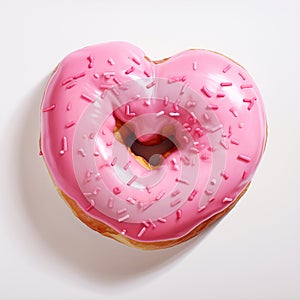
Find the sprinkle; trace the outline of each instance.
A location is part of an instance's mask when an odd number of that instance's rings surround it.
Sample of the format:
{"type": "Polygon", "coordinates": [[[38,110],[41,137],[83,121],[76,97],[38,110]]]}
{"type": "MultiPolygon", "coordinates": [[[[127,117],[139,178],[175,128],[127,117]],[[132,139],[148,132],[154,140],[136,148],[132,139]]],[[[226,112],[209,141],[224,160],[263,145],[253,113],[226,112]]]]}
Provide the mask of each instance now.
{"type": "Polygon", "coordinates": [[[130,186],[138,177],[135,175],[127,182],[127,186],[130,186]]]}
{"type": "Polygon", "coordinates": [[[164,115],[165,112],[163,110],[157,113],[156,114],[157,117],[160,117],[158,116],[164,115]]]}
{"type": "Polygon", "coordinates": [[[206,96],[210,98],[211,96],[212,98],[212,92],[209,90],[208,89],[206,86],[204,86],[201,88],[201,92],[206,96]]]}
{"type": "Polygon", "coordinates": [[[146,220],[151,224],[153,228],[156,228],[157,227],[155,223],[149,218],[146,220]]]}
{"type": "Polygon", "coordinates": [[[162,218],[158,218],[158,221],[162,223],[166,223],[168,221],[166,219],[162,218]]]}
{"type": "Polygon", "coordinates": [[[187,87],[188,88],[189,87],[189,83],[187,82],[185,82],[180,91],[180,95],[184,94],[184,93],[187,87]]]}
{"type": "Polygon", "coordinates": [[[221,92],[216,95],[218,96],[216,97],[221,98],[225,97],[225,93],[221,92]]]}
{"type": "Polygon", "coordinates": [[[113,193],[116,195],[121,193],[121,189],[118,187],[114,187],[113,189],[113,193]]]}
{"type": "Polygon", "coordinates": [[[108,147],[112,145],[112,143],[113,142],[109,141],[107,142],[106,143],[107,148],[108,147]]]}
{"type": "Polygon", "coordinates": [[[193,64],[193,70],[196,71],[197,69],[197,61],[194,61],[193,64]]]}
{"type": "Polygon", "coordinates": [[[253,88],[253,85],[251,84],[243,84],[239,87],[242,89],[251,88],[253,88]]]}
{"type": "Polygon", "coordinates": [[[205,192],[207,195],[212,195],[213,193],[213,191],[209,189],[206,189],[205,192]]]}
{"type": "Polygon", "coordinates": [[[113,77],[113,81],[117,84],[120,85],[121,83],[121,82],[117,77],[113,77]]]}
{"type": "Polygon", "coordinates": [[[111,208],[113,207],[114,203],[114,198],[109,198],[108,203],[108,207],[111,208]]]}
{"type": "Polygon", "coordinates": [[[95,79],[99,79],[100,77],[101,76],[97,73],[94,73],[93,75],[95,79]]]}
{"type": "Polygon", "coordinates": [[[128,103],[125,108],[125,114],[128,116],[135,116],[136,114],[135,113],[130,111],[130,106],[128,103]]]}
{"type": "Polygon", "coordinates": [[[118,219],[118,222],[122,222],[128,219],[130,216],[129,214],[126,215],[118,219]]]}
{"type": "Polygon", "coordinates": [[[239,124],[239,128],[243,128],[244,127],[244,123],[242,122],[240,123],[239,124]]]}
{"type": "Polygon", "coordinates": [[[123,168],[125,170],[127,170],[129,167],[131,163],[131,161],[128,161],[123,168]]]}
{"type": "Polygon", "coordinates": [[[206,207],[206,205],[204,205],[199,208],[198,209],[198,213],[202,212],[206,207]]]}
{"type": "Polygon", "coordinates": [[[127,75],[133,72],[134,71],[134,67],[132,65],[130,68],[125,71],[126,76],[127,75]]]}
{"type": "Polygon", "coordinates": [[[69,111],[71,110],[71,103],[68,103],[66,108],[68,112],[69,111]]]}
{"type": "Polygon", "coordinates": [[[190,101],[190,100],[186,102],[186,107],[188,108],[195,107],[196,106],[196,102],[192,101],[190,101]]]}
{"type": "Polygon", "coordinates": [[[168,79],[168,83],[171,84],[177,82],[181,81],[180,80],[180,78],[178,77],[172,77],[168,79]]]}
{"type": "Polygon", "coordinates": [[[87,57],[88,63],[89,61],[88,68],[92,68],[94,63],[94,57],[90,55],[87,57]]]}
{"type": "Polygon", "coordinates": [[[77,81],[74,81],[70,83],[66,86],[66,89],[70,89],[74,87],[76,84],[77,86],[77,81]]]}
{"type": "Polygon", "coordinates": [[[216,110],[220,107],[216,104],[210,104],[207,106],[209,109],[216,110]]]}
{"type": "Polygon", "coordinates": [[[207,160],[211,157],[206,153],[204,153],[199,157],[203,160],[207,160]]]}
{"type": "Polygon", "coordinates": [[[245,98],[244,100],[243,98],[243,102],[248,103],[249,103],[249,106],[246,108],[250,111],[251,110],[253,106],[255,101],[256,101],[256,97],[254,97],[250,99],[245,98]]]}
{"type": "Polygon", "coordinates": [[[95,101],[96,100],[91,97],[83,93],[82,95],[81,93],[81,98],[91,103],[94,103],[95,101]]]}
{"type": "Polygon", "coordinates": [[[148,227],[143,227],[140,231],[137,236],[140,237],[143,235],[147,228],[148,227]]]}
{"type": "Polygon", "coordinates": [[[191,150],[190,151],[194,153],[199,153],[200,152],[197,148],[193,147],[189,149],[191,150]]]}
{"type": "Polygon", "coordinates": [[[238,113],[235,109],[236,108],[232,107],[228,110],[236,117],[238,117],[239,114],[238,113]]]}
{"type": "Polygon", "coordinates": [[[127,231],[128,230],[124,229],[121,231],[121,235],[125,235],[127,231]]]}
{"type": "Polygon", "coordinates": [[[221,138],[220,143],[227,151],[229,148],[225,140],[223,138],[222,140],[221,138]]]}
{"type": "Polygon", "coordinates": [[[224,82],[220,83],[220,86],[223,87],[232,86],[232,82],[224,82]]]}
{"type": "Polygon", "coordinates": [[[66,129],[67,128],[69,128],[75,125],[75,121],[71,121],[65,124],[66,129]]]}
{"type": "Polygon", "coordinates": [[[109,78],[114,76],[117,74],[115,72],[111,71],[107,72],[103,72],[102,75],[106,78],[104,79],[109,79],[109,78]]]}
{"type": "Polygon", "coordinates": [[[84,149],[83,148],[79,148],[81,149],[78,149],[78,153],[81,154],[82,157],[85,157],[86,155],[86,153],[84,149]]]}
{"type": "Polygon", "coordinates": [[[223,171],[222,173],[221,171],[221,176],[226,180],[230,179],[229,178],[229,174],[225,171],[223,171]]]}
{"type": "Polygon", "coordinates": [[[86,211],[90,211],[95,205],[95,202],[92,200],[90,200],[90,204],[87,208],[86,206],[86,211]]]}
{"type": "Polygon", "coordinates": [[[181,116],[180,115],[180,113],[176,112],[170,112],[169,115],[173,117],[181,116]]]}
{"type": "Polygon", "coordinates": [[[156,83],[157,82],[153,81],[152,82],[146,85],[147,90],[148,89],[154,86],[156,83]]]}
{"type": "Polygon", "coordinates": [[[132,61],[138,65],[141,65],[141,61],[136,57],[132,57],[132,61]]]}
{"type": "Polygon", "coordinates": [[[179,107],[178,104],[180,101],[180,99],[177,99],[175,103],[173,103],[173,107],[175,111],[179,111],[179,107]]]}
{"type": "Polygon", "coordinates": [[[239,76],[244,80],[246,80],[245,76],[241,73],[238,73],[239,76]]]}
{"type": "Polygon", "coordinates": [[[122,214],[126,212],[127,212],[127,208],[121,208],[123,209],[119,209],[117,212],[118,214],[122,214]]]}
{"type": "Polygon", "coordinates": [[[52,105],[43,109],[42,111],[45,112],[51,111],[55,109],[56,107],[55,103],[54,105],[53,103],[52,105]]]}
{"type": "Polygon", "coordinates": [[[210,118],[208,114],[206,113],[204,113],[203,116],[204,119],[208,121],[210,118]]]}
{"type": "Polygon", "coordinates": [[[224,203],[228,202],[232,202],[233,200],[233,198],[227,197],[225,197],[222,202],[224,203]]]}
{"type": "Polygon", "coordinates": [[[65,85],[69,83],[73,80],[73,77],[70,77],[66,79],[62,82],[62,85],[65,85]]]}
{"type": "Polygon", "coordinates": [[[181,162],[182,160],[185,165],[190,165],[190,160],[187,156],[183,156],[180,158],[181,162]]]}
{"type": "Polygon", "coordinates": [[[161,192],[158,196],[156,196],[155,200],[160,200],[165,194],[165,192],[161,192]]]}
{"type": "Polygon", "coordinates": [[[213,197],[209,199],[208,202],[211,202],[215,200],[215,198],[213,197]]]}
{"type": "Polygon", "coordinates": [[[111,89],[113,93],[117,96],[119,96],[120,93],[113,87],[112,89],[111,89]]]}
{"type": "Polygon", "coordinates": [[[181,183],[188,185],[189,185],[189,182],[187,180],[175,178],[175,181],[181,183]]]}
{"type": "Polygon", "coordinates": [[[229,135],[228,133],[228,137],[229,139],[232,135],[232,127],[233,126],[229,125],[228,131],[229,135]]]}
{"type": "Polygon", "coordinates": [[[223,128],[223,125],[221,124],[218,125],[210,129],[211,132],[215,132],[223,128]]]}
{"type": "Polygon", "coordinates": [[[95,178],[96,180],[100,180],[101,178],[101,174],[99,172],[95,174],[95,178]]]}
{"type": "Polygon", "coordinates": [[[247,175],[247,172],[245,170],[242,175],[242,178],[243,180],[246,179],[247,175]]]}
{"type": "Polygon", "coordinates": [[[182,216],[182,211],[183,210],[179,209],[176,211],[176,215],[177,219],[180,219],[182,216]]]}
{"type": "Polygon", "coordinates": [[[129,197],[125,200],[128,202],[133,205],[135,205],[137,201],[133,198],[131,197],[129,197]]]}
{"type": "Polygon", "coordinates": [[[111,84],[102,84],[98,87],[101,89],[110,89],[114,86],[111,84]]]}
{"type": "Polygon", "coordinates": [[[228,65],[223,69],[223,73],[226,73],[231,67],[230,63],[229,65],[228,65]]]}
{"type": "Polygon", "coordinates": [[[212,186],[213,185],[216,185],[217,181],[214,177],[211,181],[212,186]]]}
{"type": "Polygon", "coordinates": [[[203,130],[199,128],[196,128],[195,131],[198,135],[200,137],[202,137],[204,134],[203,130]]]}
{"type": "Polygon", "coordinates": [[[144,74],[148,77],[150,77],[151,76],[149,72],[146,70],[144,70],[144,74]]]}
{"type": "Polygon", "coordinates": [[[166,97],[164,97],[164,105],[167,106],[169,101],[169,99],[166,95],[166,97]]]}
{"type": "Polygon", "coordinates": [[[238,155],[237,159],[238,157],[238,159],[248,163],[249,162],[251,161],[251,158],[245,155],[239,154],[241,155],[238,155]]]}
{"type": "Polygon", "coordinates": [[[232,138],[231,141],[231,143],[235,145],[239,145],[239,141],[236,139],[232,138]]]}
{"type": "Polygon", "coordinates": [[[110,58],[107,60],[108,64],[113,65],[115,64],[114,60],[111,58],[110,58]]]}
{"type": "Polygon", "coordinates": [[[76,79],[84,77],[86,74],[85,72],[80,72],[82,73],[79,73],[73,76],[74,79],[76,79]]]}
{"type": "Polygon", "coordinates": [[[150,106],[151,105],[151,101],[152,100],[148,99],[143,103],[147,106],[150,106]]]}
{"type": "Polygon", "coordinates": [[[177,196],[180,192],[181,191],[177,190],[173,192],[172,192],[171,196],[173,197],[177,196]]]}
{"type": "Polygon", "coordinates": [[[154,203],[152,200],[151,202],[150,202],[145,205],[144,205],[143,209],[144,211],[151,207],[154,203]]]}
{"type": "Polygon", "coordinates": [[[190,142],[189,141],[188,137],[185,135],[184,134],[183,138],[186,143],[190,142]]]}
{"type": "Polygon", "coordinates": [[[117,157],[114,157],[111,163],[111,166],[115,166],[115,165],[117,161],[117,157]]]}
{"type": "Polygon", "coordinates": [[[148,192],[150,195],[151,191],[150,187],[147,186],[145,187],[147,192],[148,192]]]}

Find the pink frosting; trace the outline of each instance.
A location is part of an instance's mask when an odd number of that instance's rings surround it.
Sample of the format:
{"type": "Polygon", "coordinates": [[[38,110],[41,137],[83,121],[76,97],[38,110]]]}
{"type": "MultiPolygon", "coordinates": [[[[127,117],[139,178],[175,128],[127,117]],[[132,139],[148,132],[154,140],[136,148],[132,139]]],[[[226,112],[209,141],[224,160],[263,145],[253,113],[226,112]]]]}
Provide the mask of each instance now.
{"type": "Polygon", "coordinates": [[[266,138],[266,118],[260,93],[250,75],[241,67],[222,55],[203,50],[189,50],[182,52],[159,64],[147,61],[142,50],[126,42],[111,42],[81,49],[70,54],[61,62],[49,81],[42,105],[41,128],[41,148],[44,158],[57,186],[92,217],[105,223],[117,231],[132,239],[140,241],[161,241],[180,238],[204,221],[228,207],[235,200],[251,179],[262,155],[266,138]],[[150,170],[141,165],[130,152],[125,144],[116,139],[114,133],[117,118],[133,130],[134,136],[131,143],[136,139],[142,143],[151,141],[158,134],[170,139],[178,148],[160,161],[160,165],[150,170]]]}

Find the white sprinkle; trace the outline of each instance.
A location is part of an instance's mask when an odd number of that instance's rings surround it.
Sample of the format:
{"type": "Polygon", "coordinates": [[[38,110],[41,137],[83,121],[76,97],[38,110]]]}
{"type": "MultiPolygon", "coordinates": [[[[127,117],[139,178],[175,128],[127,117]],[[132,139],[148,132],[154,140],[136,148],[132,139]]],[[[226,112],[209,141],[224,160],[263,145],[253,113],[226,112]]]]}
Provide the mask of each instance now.
{"type": "Polygon", "coordinates": [[[146,227],[143,227],[138,234],[138,237],[141,237],[144,233],[146,231],[146,227]]]}
{"type": "Polygon", "coordinates": [[[206,208],[206,205],[204,205],[199,208],[198,209],[198,213],[202,211],[206,208]]]}
{"type": "Polygon", "coordinates": [[[229,197],[225,197],[222,202],[224,203],[228,202],[232,202],[233,200],[233,199],[229,197]]]}
{"type": "Polygon", "coordinates": [[[169,115],[173,117],[181,116],[180,115],[180,113],[176,112],[170,112],[169,115]]]}
{"type": "Polygon", "coordinates": [[[81,154],[82,157],[85,157],[86,155],[86,153],[84,149],[83,148],[79,148],[81,149],[78,149],[78,153],[81,154]]]}
{"type": "Polygon", "coordinates": [[[128,187],[129,186],[137,179],[137,177],[135,174],[127,183],[128,187]]]}
{"type": "Polygon", "coordinates": [[[165,192],[161,192],[158,196],[156,196],[155,200],[159,200],[164,196],[165,192]]]}
{"type": "Polygon", "coordinates": [[[196,71],[197,69],[197,61],[194,61],[193,64],[193,70],[196,71]]]}
{"type": "Polygon", "coordinates": [[[126,212],[127,210],[127,208],[122,208],[121,210],[120,208],[117,212],[118,214],[122,214],[126,212]]]}
{"type": "Polygon", "coordinates": [[[158,221],[162,223],[166,223],[168,221],[166,219],[162,218],[158,218],[158,221]]]}
{"type": "Polygon", "coordinates": [[[122,222],[128,219],[130,216],[129,214],[126,215],[118,219],[118,222],[122,222]]]}
{"type": "Polygon", "coordinates": [[[158,116],[164,115],[165,112],[163,110],[157,113],[156,114],[157,117],[160,117],[158,116]]]}
{"type": "Polygon", "coordinates": [[[113,207],[114,203],[114,199],[113,198],[109,198],[108,203],[108,207],[111,208],[113,207]]]}

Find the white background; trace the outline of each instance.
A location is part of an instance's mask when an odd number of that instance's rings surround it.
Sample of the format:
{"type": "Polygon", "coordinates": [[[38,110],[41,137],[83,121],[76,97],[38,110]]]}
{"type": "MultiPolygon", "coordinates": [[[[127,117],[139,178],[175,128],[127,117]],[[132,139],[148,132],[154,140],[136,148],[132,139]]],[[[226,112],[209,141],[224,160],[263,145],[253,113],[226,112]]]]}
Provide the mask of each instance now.
{"type": "Polygon", "coordinates": [[[300,299],[300,198],[299,194],[300,156],[300,113],[300,1],[236,1],[232,0],[180,1],[119,1],[115,0],[107,1],[39,1],[35,0],[19,1],[0,0],[0,190],[0,299],[85,299],[205,299],[239,300],[248,299],[300,299]],[[239,62],[252,74],[261,90],[268,114],[269,138],[265,155],[248,192],[231,212],[210,230],[188,243],[166,250],[147,252],[130,248],[98,235],[77,220],[56,193],[42,160],[38,155],[39,121],[39,107],[46,81],[56,64],[69,52],[85,46],[110,40],[126,40],[138,45],[153,59],[165,58],[187,48],[203,48],[219,51],[239,62]]]}

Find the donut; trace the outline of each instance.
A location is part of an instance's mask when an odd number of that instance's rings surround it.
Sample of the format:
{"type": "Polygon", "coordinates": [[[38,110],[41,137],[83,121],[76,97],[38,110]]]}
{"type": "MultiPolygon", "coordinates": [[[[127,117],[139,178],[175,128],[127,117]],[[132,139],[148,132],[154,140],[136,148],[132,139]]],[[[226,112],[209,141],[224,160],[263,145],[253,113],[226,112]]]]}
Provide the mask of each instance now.
{"type": "Polygon", "coordinates": [[[213,51],[192,49],[159,61],[150,60],[141,49],[127,42],[110,42],[82,48],[68,55],[57,66],[47,84],[41,107],[41,119],[40,152],[59,193],[77,217],[88,226],[103,235],[114,239],[127,245],[143,249],[157,249],[171,247],[198,235],[202,230],[226,214],[237,202],[246,191],[263,154],[267,136],[267,122],[262,98],[256,84],[245,69],[231,59],[213,51]]]}

